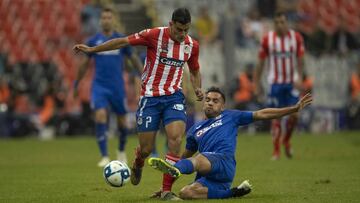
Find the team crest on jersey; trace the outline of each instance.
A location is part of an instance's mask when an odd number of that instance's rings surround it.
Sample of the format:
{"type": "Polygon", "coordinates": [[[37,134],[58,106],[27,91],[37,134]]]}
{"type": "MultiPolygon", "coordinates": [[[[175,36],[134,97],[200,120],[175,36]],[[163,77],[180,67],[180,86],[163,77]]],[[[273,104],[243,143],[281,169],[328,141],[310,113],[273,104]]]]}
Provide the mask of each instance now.
{"type": "Polygon", "coordinates": [[[142,125],[143,121],[141,117],[140,116],[137,120],[137,124],[140,125],[142,125]]]}
{"type": "Polygon", "coordinates": [[[185,54],[189,54],[190,52],[190,46],[189,45],[185,45],[184,48],[184,52],[185,54]]]}
{"type": "Polygon", "coordinates": [[[162,42],[161,46],[160,51],[166,53],[168,52],[168,46],[167,42],[162,42]]]}

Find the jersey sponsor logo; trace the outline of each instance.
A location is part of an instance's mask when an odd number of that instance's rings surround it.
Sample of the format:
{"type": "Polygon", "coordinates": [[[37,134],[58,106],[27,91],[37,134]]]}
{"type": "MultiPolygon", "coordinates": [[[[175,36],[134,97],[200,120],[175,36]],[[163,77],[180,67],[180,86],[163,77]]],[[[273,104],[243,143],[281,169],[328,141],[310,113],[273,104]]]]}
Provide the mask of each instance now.
{"type": "Polygon", "coordinates": [[[174,110],[183,111],[184,109],[184,105],[182,104],[175,104],[173,107],[174,110]]]}
{"type": "Polygon", "coordinates": [[[278,58],[290,58],[292,53],[289,51],[283,52],[277,51],[276,53],[275,51],[275,56],[278,58]]]}
{"type": "Polygon", "coordinates": [[[182,67],[183,67],[183,66],[185,63],[185,61],[175,59],[163,57],[160,57],[160,61],[161,63],[169,66],[182,67]]]}
{"type": "Polygon", "coordinates": [[[198,137],[202,136],[202,135],[211,129],[222,125],[222,120],[218,120],[216,121],[209,126],[202,129],[197,132],[196,135],[198,137]]]}

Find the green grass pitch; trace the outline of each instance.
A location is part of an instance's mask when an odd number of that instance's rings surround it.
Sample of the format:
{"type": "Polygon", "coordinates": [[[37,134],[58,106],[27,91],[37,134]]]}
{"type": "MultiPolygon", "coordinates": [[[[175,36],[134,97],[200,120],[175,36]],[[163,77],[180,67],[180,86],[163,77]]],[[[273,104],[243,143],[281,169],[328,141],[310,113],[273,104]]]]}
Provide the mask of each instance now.
{"type": "MultiPolygon", "coordinates": [[[[271,161],[270,157],[272,148],[271,137],[263,135],[253,136],[239,136],[237,148],[237,172],[233,185],[238,185],[243,179],[249,179],[255,189],[248,196],[238,199],[221,200],[221,202],[359,202],[360,188],[360,132],[344,132],[331,135],[294,135],[293,142],[295,156],[291,161],[283,157],[278,161],[271,161]]],[[[100,159],[94,137],[78,137],[72,138],[61,138],[51,141],[39,141],[34,138],[15,140],[0,140],[0,202],[157,202],[147,197],[153,192],[160,188],[162,174],[146,166],[144,170],[142,182],[137,186],[133,186],[129,183],[123,188],[113,188],[106,184],[102,176],[102,169],[96,167],[96,163],[100,159]]],[[[191,182],[194,176],[188,176],[182,175],[174,186],[174,191],[178,192],[181,187],[191,182]]],[[[129,139],[127,150],[130,162],[133,158],[133,150],[137,143],[137,138],[133,135],[129,139]]],[[[111,139],[109,149],[110,153],[114,159],[117,139],[111,139]]],[[[164,144],[164,137],[159,135],[158,140],[159,150],[164,144]]]]}

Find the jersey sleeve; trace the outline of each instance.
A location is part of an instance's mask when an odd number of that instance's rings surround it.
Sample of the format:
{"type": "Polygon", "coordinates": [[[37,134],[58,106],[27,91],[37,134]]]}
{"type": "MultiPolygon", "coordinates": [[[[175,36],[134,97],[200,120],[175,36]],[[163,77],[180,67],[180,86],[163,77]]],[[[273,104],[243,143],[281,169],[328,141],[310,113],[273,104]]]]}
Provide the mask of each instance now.
{"type": "Polygon", "coordinates": [[[253,112],[249,111],[246,111],[232,110],[232,117],[236,125],[240,126],[247,125],[253,122],[253,112]]]}
{"type": "Polygon", "coordinates": [[[195,71],[200,69],[200,66],[198,61],[199,55],[199,46],[198,42],[194,40],[194,42],[190,58],[189,59],[187,62],[190,70],[195,70],[195,71]]]}
{"type": "Polygon", "coordinates": [[[198,150],[198,145],[195,139],[193,134],[191,132],[193,131],[191,130],[190,129],[187,135],[186,142],[186,149],[190,151],[194,151],[194,152],[198,150]]]}
{"type": "Polygon", "coordinates": [[[261,44],[258,55],[259,59],[266,59],[264,58],[268,57],[269,53],[268,40],[268,35],[265,35],[262,40],[261,43],[261,44]]]}
{"type": "Polygon", "coordinates": [[[128,38],[130,45],[137,45],[150,46],[150,40],[152,35],[154,35],[155,30],[153,29],[146,29],[134,34],[128,36],[128,38]]]}
{"type": "Polygon", "coordinates": [[[303,38],[300,33],[296,32],[296,36],[295,36],[296,38],[297,48],[296,52],[297,50],[297,57],[302,57],[304,55],[305,51],[304,42],[303,43],[303,38]]]}

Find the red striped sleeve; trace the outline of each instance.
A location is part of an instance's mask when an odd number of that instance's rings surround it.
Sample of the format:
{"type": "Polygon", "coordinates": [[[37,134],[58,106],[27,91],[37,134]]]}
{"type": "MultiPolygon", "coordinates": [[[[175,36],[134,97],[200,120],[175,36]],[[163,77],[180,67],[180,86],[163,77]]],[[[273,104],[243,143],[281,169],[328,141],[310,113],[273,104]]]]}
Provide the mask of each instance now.
{"type": "Polygon", "coordinates": [[[266,34],[263,38],[261,44],[260,51],[259,49],[258,57],[261,59],[266,59],[264,58],[268,57],[269,54],[268,39],[269,34],[266,34]]]}
{"type": "Polygon", "coordinates": [[[159,31],[160,30],[155,28],[153,29],[146,29],[134,34],[128,36],[129,44],[132,45],[137,45],[150,46],[151,44],[151,39],[156,37],[158,35],[159,31]]]}
{"type": "Polygon", "coordinates": [[[304,55],[305,51],[303,40],[303,38],[300,33],[296,32],[295,36],[296,38],[297,48],[296,52],[297,50],[297,55],[298,57],[302,57],[304,55]]]}
{"type": "Polygon", "coordinates": [[[191,55],[188,61],[187,62],[190,70],[195,70],[195,71],[200,69],[200,66],[198,61],[199,53],[199,43],[195,40],[193,40],[193,47],[191,53],[191,55]]]}

